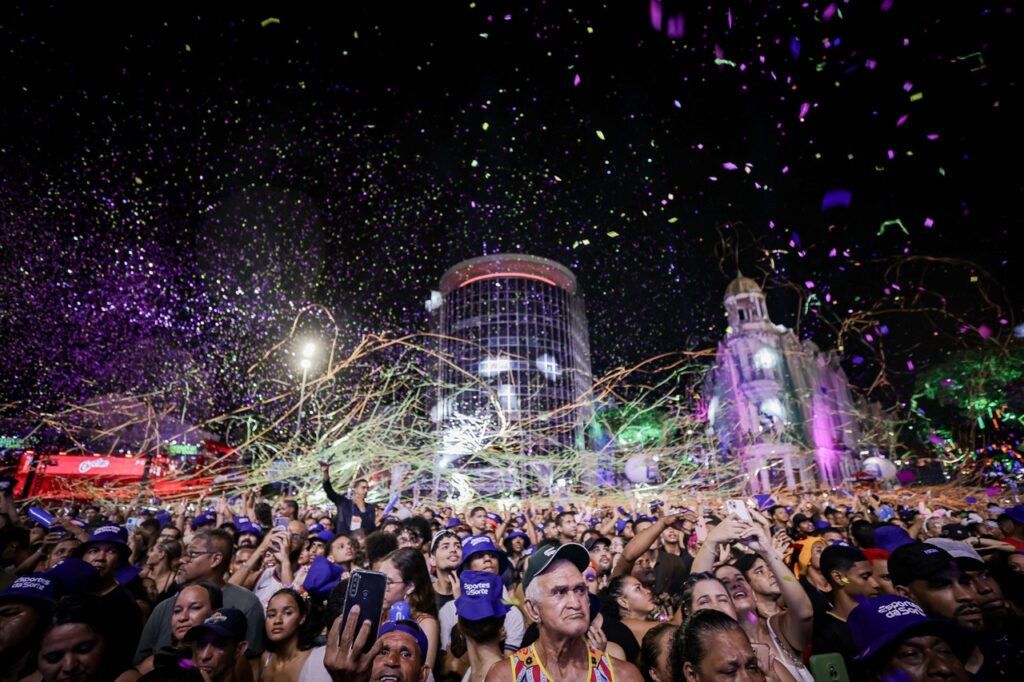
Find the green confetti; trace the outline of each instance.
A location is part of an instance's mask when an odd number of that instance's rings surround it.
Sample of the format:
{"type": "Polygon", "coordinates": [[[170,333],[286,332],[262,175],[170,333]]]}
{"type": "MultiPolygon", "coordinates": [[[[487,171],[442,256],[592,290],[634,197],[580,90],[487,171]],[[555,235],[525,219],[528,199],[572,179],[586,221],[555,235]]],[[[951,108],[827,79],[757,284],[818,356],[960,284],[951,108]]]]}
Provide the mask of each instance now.
{"type": "Polygon", "coordinates": [[[882,236],[887,228],[895,226],[900,228],[905,234],[909,235],[909,232],[900,219],[896,218],[898,219],[887,220],[882,223],[878,232],[877,236],[882,236]]]}
{"type": "Polygon", "coordinates": [[[261,22],[261,27],[266,27],[272,24],[281,24],[280,19],[275,17],[268,17],[261,22]]]}
{"type": "Polygon", "coordinates": [[[605,140],[605,136],[603,132],[600,130],[596,130],[596,134],[599,139],[603,141],[605,140]]]}

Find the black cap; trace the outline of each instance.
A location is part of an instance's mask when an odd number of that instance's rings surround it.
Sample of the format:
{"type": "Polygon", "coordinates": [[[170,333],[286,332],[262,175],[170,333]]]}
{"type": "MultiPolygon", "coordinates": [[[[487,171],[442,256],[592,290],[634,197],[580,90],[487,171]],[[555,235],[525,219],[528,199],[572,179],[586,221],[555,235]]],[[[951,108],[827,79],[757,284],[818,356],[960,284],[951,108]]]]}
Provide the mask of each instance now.
{"type": "Polygon", "coordinates": [[[806,515],[801,513],[797,513],[792,517],[791,521],[792,527],[797,527],[800,523],[808,521],[814,522],[812,518],[806,515]]]}
{"type": "Polygon", "coordinates": [[[607,537],[598,535],[590,538],[584,543],[584,547],[589,551],[587,552],[593,551],[594,547],[600,544],[610,547],[612,541],[607,537]]]}
{"type": "Polygon", "coordinates": [[[943,526],[940,533],[941,537],[960,541],[965,540],[970,537],[970,533],[966,527],[958,523],[951,523],[943,526]]]}
{"type": "Polygon", "coordinates": [[[183,641],[190,642],[200,637],[206,633],[210,633],[222,639],[240,641],[245,641],[247,630],[247,618],[242,611],[232,608],[222,608],[211,612],[203,622],[190,628],[184,636],[183,641]]]}
{"type": "Polygon", "coordinates": [[[950,570],[958,573],[958,568],[952,555],[940,548],[933,545],[919,542],[913,542],[896,548],[891,554],[888,561],[889,574],[893,584],[907,586],[914,580],[930,580],[939,575],[950,570]]]}
{"type": "Polygon", "coordinates": [[[522,583],[525,590],[536,576],[542,573],[554,561],[558,559],[565,559],[574,564],[582,573],[590,563],[589,553],[583,546],[576,543],[569,543],[558,546],[551,545],[531,555],[527,561],[523,572],[522,583]]]}

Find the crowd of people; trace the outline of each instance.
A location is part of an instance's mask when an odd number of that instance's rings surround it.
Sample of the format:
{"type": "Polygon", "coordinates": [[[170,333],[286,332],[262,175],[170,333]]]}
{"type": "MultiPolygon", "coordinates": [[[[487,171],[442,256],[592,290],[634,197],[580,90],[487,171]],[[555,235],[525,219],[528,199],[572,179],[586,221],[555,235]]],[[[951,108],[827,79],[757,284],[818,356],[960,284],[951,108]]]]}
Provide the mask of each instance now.
{"type": "Polygon", "coordinates": [[[384,511],[366,500],[371,483],[355,479],[344,495],[334,488],[326,465],[322,485],[329,504],[309,505],[287,496],[266,499],[252,492],[234,500],[127,507],[101,501],[73,506],[15,502],[7,491],[0,496],[0,682],[178,680],[288,682],[589,682],[761,680],[804,682],[815,680],[1024,680],[1024,504],[934,503],[923,491],[792,493],[726,501],[703,496],[622,506],[551,501],[457,509],[400,503],[384,511]],[[380,614],[344,607],[357,570],[382,574],[383,600],[380,614]]]}

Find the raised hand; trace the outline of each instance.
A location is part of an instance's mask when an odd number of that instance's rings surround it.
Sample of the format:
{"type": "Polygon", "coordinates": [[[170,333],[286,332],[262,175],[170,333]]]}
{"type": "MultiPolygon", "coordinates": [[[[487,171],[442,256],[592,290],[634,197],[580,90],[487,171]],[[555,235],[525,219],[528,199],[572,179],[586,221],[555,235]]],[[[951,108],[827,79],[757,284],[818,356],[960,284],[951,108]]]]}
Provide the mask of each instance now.
{"type": "Polygon", "coordinates": [[[359,618],[360,606],[354,606],[350,612],[348,619],[343,629],[340,616],[335,620],[329,632],[324,658],[324,665],[332,680],[336,682],[364,682],[369,679],[373,659],[378,655],[382,647],[382,642],[378,640],[368,652],[364,654],[363,649],[369,639],[370,629],[370,622],[367,618],[361,622],[359,618]],[[357,632],[356,623],[360,624],[357,632]]]}

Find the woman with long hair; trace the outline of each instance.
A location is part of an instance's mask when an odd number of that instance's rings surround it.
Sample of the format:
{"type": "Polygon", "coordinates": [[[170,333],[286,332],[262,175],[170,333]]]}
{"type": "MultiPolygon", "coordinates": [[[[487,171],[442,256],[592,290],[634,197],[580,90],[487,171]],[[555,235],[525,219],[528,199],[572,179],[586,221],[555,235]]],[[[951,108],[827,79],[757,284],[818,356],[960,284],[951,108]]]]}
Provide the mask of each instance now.
{"type": "Polygon", "coordinates": [[[269,601],[265,614],[265,633],[267,650],[259,658],[253,661],[254,677],[258,682],[292,682],[298,679],[302,669],[311,652],[312,646],[307,633],[312,632],[314,627],[308,603],[298,592],[291,588],[283,588],[275,593],[269,601]]]}
{"type": "Polygon", "coordinates": [[[436,661],[440,637],[437,606],[426,562],[421,552],[412,548],[402,548],[389,553],[381,563],[380,569],[387,577],[387,587],[385,594],[382,620],[387,620],[391,606],[398,602],[403,601],[407,603],[410,611],[406,618],[416,621],[428,638],[428,650],[425,664],[432,669],[436,661]]]}
{"type": "Polygon", "coordinates": [[[637,641],[641,641],[648,630],[657,625],[659,621],[648,619],[659,611],[650,591],[635,578],[629,575],[613,577],[606,588],[601,592],[602,612],[619,620],[630,629],[637,641]]]}
{"type": "MultiPolygon", "coordinates": [[[[215,584],[207,580],[201,580],[183,588],[175,598],[171,619],[172,648],[177,647],[191,627],[201,624],[211,612],[223,606],[223,594],[221,589],[215,584]]],[[[145,674],[154,669],[154,659],[162,653],[158,651],[141,662],[135,667],[139,672],[145,674]]]]}
{"type": "Polygon", "coordinates": [[[154,593],[149,595],[154,605],[173,594],[174,580],[180,559],[183,553],[183,545],[179,540],[169,539],[164,539],[155,544],[147,553],[145,563],[139,575],[142,580],[152,580],[154,585],[154,593]]]}

